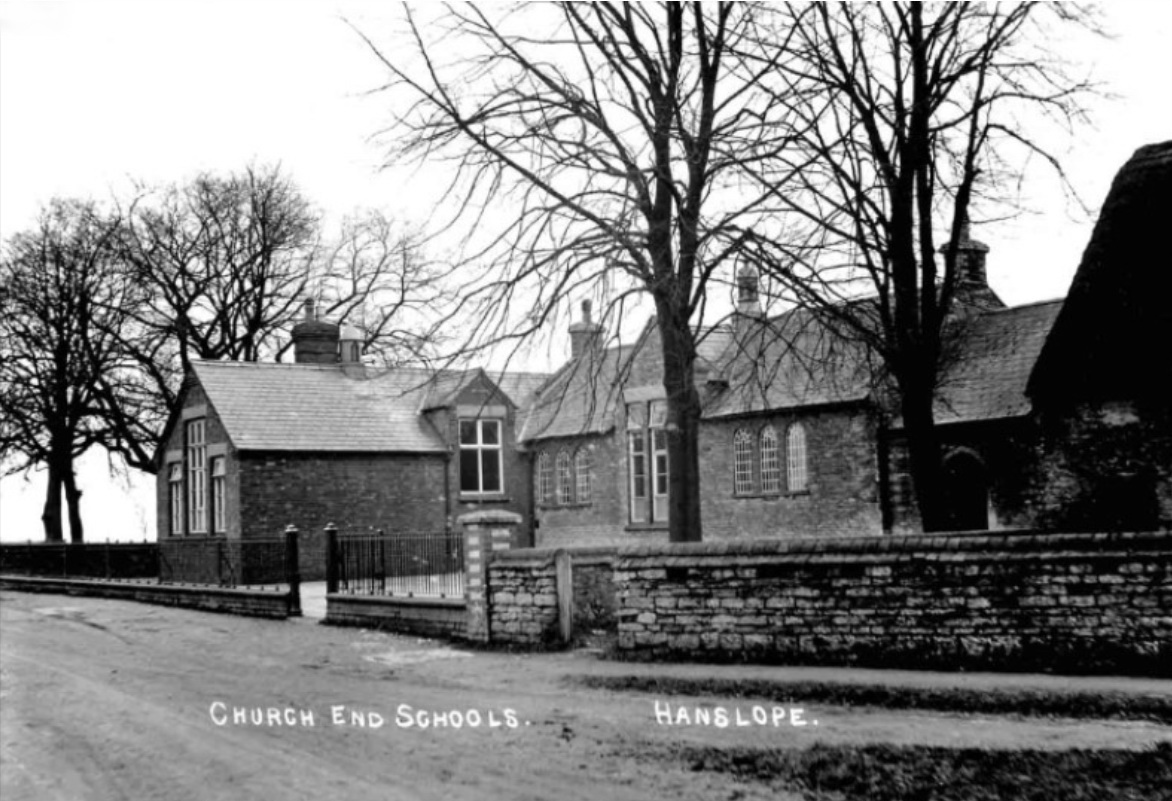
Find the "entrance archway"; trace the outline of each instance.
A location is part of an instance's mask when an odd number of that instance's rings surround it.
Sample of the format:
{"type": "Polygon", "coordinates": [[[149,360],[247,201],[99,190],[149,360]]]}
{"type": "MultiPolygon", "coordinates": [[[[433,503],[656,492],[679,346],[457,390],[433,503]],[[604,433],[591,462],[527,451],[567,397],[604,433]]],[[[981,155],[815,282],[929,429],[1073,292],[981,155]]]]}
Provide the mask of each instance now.
{"type": "Polygon", "coordinates": [[[989,529],[987,472],[983,462],[974,452],[960,449],[948,455],[944,461],[944,491],[948,530],[985,530],[989,529]]]}

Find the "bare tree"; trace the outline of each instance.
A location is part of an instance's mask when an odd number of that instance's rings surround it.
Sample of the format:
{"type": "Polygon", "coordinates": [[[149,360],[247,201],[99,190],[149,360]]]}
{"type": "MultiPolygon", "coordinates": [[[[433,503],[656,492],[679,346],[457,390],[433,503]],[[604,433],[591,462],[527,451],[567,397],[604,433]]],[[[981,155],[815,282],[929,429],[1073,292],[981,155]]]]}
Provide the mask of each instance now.
{"type": "Polygon", "coordinates": [[[362,328],[368,349],[389,361],[402,362],[426,355],[432,335],[412,312],[439,297],[434,267],[423,259],[420,239],[374,211],[345,223],[337,242],[323,242],[320,220],[293,181],[274,167],[251,167],[223,176],[204,174],[187,183],[143,194],[128,205],[119,241],[127,279],[147,290],[146,300],[133,311],[133,324],[124,328],[126,350],[136,358],[137,370],[120,372],[101,387],[114,437],[109,444],[134,467],[151,472],[154,447],[192,359],[248,361],[281,357],[290,347],[289,333],[305,297],[315,297],[326,316],[362,328]]]}
{"type": "MultiPolygon", "coordinates": [[[[316,294],[317,305],[328,319],[343,320],[362,333],[364,352],[385,366],[426,362],[433,358],[445,337],[435,312],[448,301],[444,273],[440,266],[426,258],[424,236],[417,230],[402,226],[378,210],[366,210],[342,220],[338,235],[321,246],[312,266],[310,282],[316,294]]],[[[284,353],[291,342],[278,351],[284,353]]]]}
{"type": "Polygon", "coordinates": [[[695,384],[697,336],[711,285],[722,275],[727,282],[742,234],[768,215],[773,188],[747,189],[738,176],[746,160],[778,148],[788,132],[757,85],[778,66],[767,59],[750,67],[731,55],[755,31],[760,7],[729,3],[594,4],[523,4],[498,13],[475,5],[449,6],[427,22],[407,10],[408,46],[387,52],[365,39],[391,74],[392,107],[402,109],[390,131],[392,161],[447,162],[456,175],[440,209],[453,208],[453,225],[466,224],[462,257],[456,260],[462,295],[454,313],[475,320],[476,330],[461,344],[464,353],[528,338],[571,305],[572,294],[601,297],[601,322],[620,320],[634,294],[650,295],[663,345],[663,380],[668,403],[669,529],[673,542],[701,538],[697,434],[701,404],[695,384]]]}
{"type": "Polygon", "coordinates": [[[776,94],[794,112],[795,145],[754,166],[760,185],[785,187],[776,197],[791,220],[804,220],[801,248],[751,233],[745,244],[745,256],[842,335],[867,343],[895,383],[922,524],[927,531],[947,523],[941,488],[941,448],[933,417],[933,398],[949,353],[949,334],[957,304],[969,302],[957,258],[973,211],[991,214],[1010,199],[1028,161],[1041,160],[1063,173],[1046,137],[1048,122],[1065,132],[1083,116],[1079,102],[1089,85],[1070,78],[1045,48],[1062,23],[1087,22],[1086,12],[1074,4],[896,3],[878,4],[822,4],[784,12],[780,24],[792,35],[790,59],[777,60],[773,41],[762,41],[757,58],[779,64],[776,94]],[[862,294],[874,296],[867,302],[845,302],[862,294]]]}
{"type": "Polygon", "coordinates": [[[95,444],[105,444],[109,434],[98,389],[103,377],[118,372],[123,358],[120,333],[129,311],[139,303],[138,288],[124,280],[117,266],[117,223],[102,214],[89,202],[57,199],[42,211],[36,228],[11,237],[0,265],[0,463],[8,464],[8,473],[44,466],[49,475],[42,521],[47,542],[60,542],[65,537],[60,505],[63,492],[67,504],[71,541],[82,542],[84,535],[80,506],[81,492],[74,473],[74,461],[95,444]]]}

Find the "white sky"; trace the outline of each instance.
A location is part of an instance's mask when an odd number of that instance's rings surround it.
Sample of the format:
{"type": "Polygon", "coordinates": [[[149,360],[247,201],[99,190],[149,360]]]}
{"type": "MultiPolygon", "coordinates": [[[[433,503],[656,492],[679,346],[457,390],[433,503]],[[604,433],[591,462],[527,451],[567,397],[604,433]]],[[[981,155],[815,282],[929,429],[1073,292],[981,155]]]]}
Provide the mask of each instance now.
{"type": "MultiPolygon", "coordinates": [[[[382,81],[379,64],[341,17],[346,16],[377,41],[389,41],[395,10],[386,2],[168,0],[57,2],[0,1],[0,239],[31,225],[40,206],[55,196],[107,197],[127,192],[132,179],[154,182],[180,181],[201,170],[234,170],[251,162],[280,163],[327,216],[336,218],[358,207],[378,206],[404,219],[424,222],[428,209],[417,201],[435,187],[420,186],[423,176],[404,171],[379,171],[380,151],[369,139],[388,118],[383,96],[366,94],[382,81]]],[[[1064,164],[1078,192],[1092,207],[1100,204],[1115,172],[1138,146],[1172,137],[1172,2],[1105,2],[1104,23],[1113,40],[1079,39],[1069,56],[1083,64],[1117,98],[1093,103],[1094,127],[1076,132],[1064,164]]],[[[977,236],[989,244],[990,284],[1012,305],[1064,295],[1094,221],[1065,200],[1053,181],[1046,179],[1023,189],[1037,213],[981,230],[977,236]]],[[[98,455],[82,468],[88,539],[153,537],[153,504],[149,489],[130,495],[102,481],[106,461],[98,455]]],[[[43,480],[10,478],[0,481],[0,539],[39,539],[43,480]]]]}

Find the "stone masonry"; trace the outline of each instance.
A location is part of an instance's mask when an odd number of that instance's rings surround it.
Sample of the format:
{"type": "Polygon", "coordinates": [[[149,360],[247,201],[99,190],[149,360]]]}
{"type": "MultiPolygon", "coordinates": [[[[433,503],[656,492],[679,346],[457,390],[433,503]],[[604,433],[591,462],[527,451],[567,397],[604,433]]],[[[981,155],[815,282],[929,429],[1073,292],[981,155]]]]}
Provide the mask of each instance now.
{"type": "Polygon", "coordinates": [[[1128,533],[955,535],[654,546],[620,549],[615,565],[620,651],[631,657],[731,660],[896,667],[1172,674],[1172,533],[1128,533]]]}

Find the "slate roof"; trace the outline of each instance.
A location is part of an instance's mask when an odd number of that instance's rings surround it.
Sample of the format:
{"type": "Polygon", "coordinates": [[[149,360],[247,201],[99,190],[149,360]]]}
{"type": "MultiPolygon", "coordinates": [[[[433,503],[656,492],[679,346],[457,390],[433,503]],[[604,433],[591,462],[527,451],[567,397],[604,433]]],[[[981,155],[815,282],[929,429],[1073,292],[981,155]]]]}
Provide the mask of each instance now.
{"type": "MultiPolygon", "coordinates": [[[[867,401],[879,398],[889,403],[888,387],[879,376],[877,362],[865,345],[854,338],[839,336],[821,313],[798,308],[759,323],[735,338],[730,328],[717,329],[701,348],[701,366],[710,369],[709,381],[721,387],[705,394],[702,417],[708,419],[867,401]]],[[[937,423],[947,424],[1015,417],[1029,413],[1031,406],[1025,391],[1029,376],[1063,302],[1056,300],[974,314],[958,332],[957,356],[942,377],[936,407],[937,423]]],[[[581,360],[570,363],[541,391],[521,440],[605,433],[613,428],[622,385],[634,349],[656,346],[656,338],[644,336],[634,348],[611,349],[593,364],[581,360]]],[[[874,303],[866,299],[854,303],[874,303]]]]}
{"type": "Polygon", "coordinates": [[[749,323],[741,335],[730,340],[718,378],[727,388],[708,396],[702,417],[715,418],[794,408],[862,401],[871,394],[871,376],[867,348],[859,342],[839,336],[811,310],[795,309],[759,323],[749,323]]]}
{"type": "MultiPolygon", "coordinates": [[[[208,361],[194,361],[191,367],[237,449],[246,450],[364,452],[446,452],[448,446],[421,411],[446,402],[480,371],[433,372],[424,369],[398,368],[378,373],[347,373],[341,365],[273,364],[208,361]]],[[[504,374],[502,390],[518,403],[511,391],[523,394],[547,376],[534,374],[504,374]]]]}
{"type": "Polygon", "coordinates": [[[620,388],[625,378],[629,359],[635,350],[634,346],[617,346],[600,351],[594,358],[579,358],[568,363],[541,388],[534,401],[519,440],[590,434],[605,433],[614,427],[616,405],[621,397],[620,388]]]}
{"type": "Polygon", "coordinates": [[[1031,406],[1026,391],[1028,380],[1048,335],[1063,306],[1063,300],[1054,300],[983,313],[967,323],[957,358],[941,377],[935,409],[935,419],[938,424],[975,421],[1020,416],[1030,412],[1031,406]]]}

